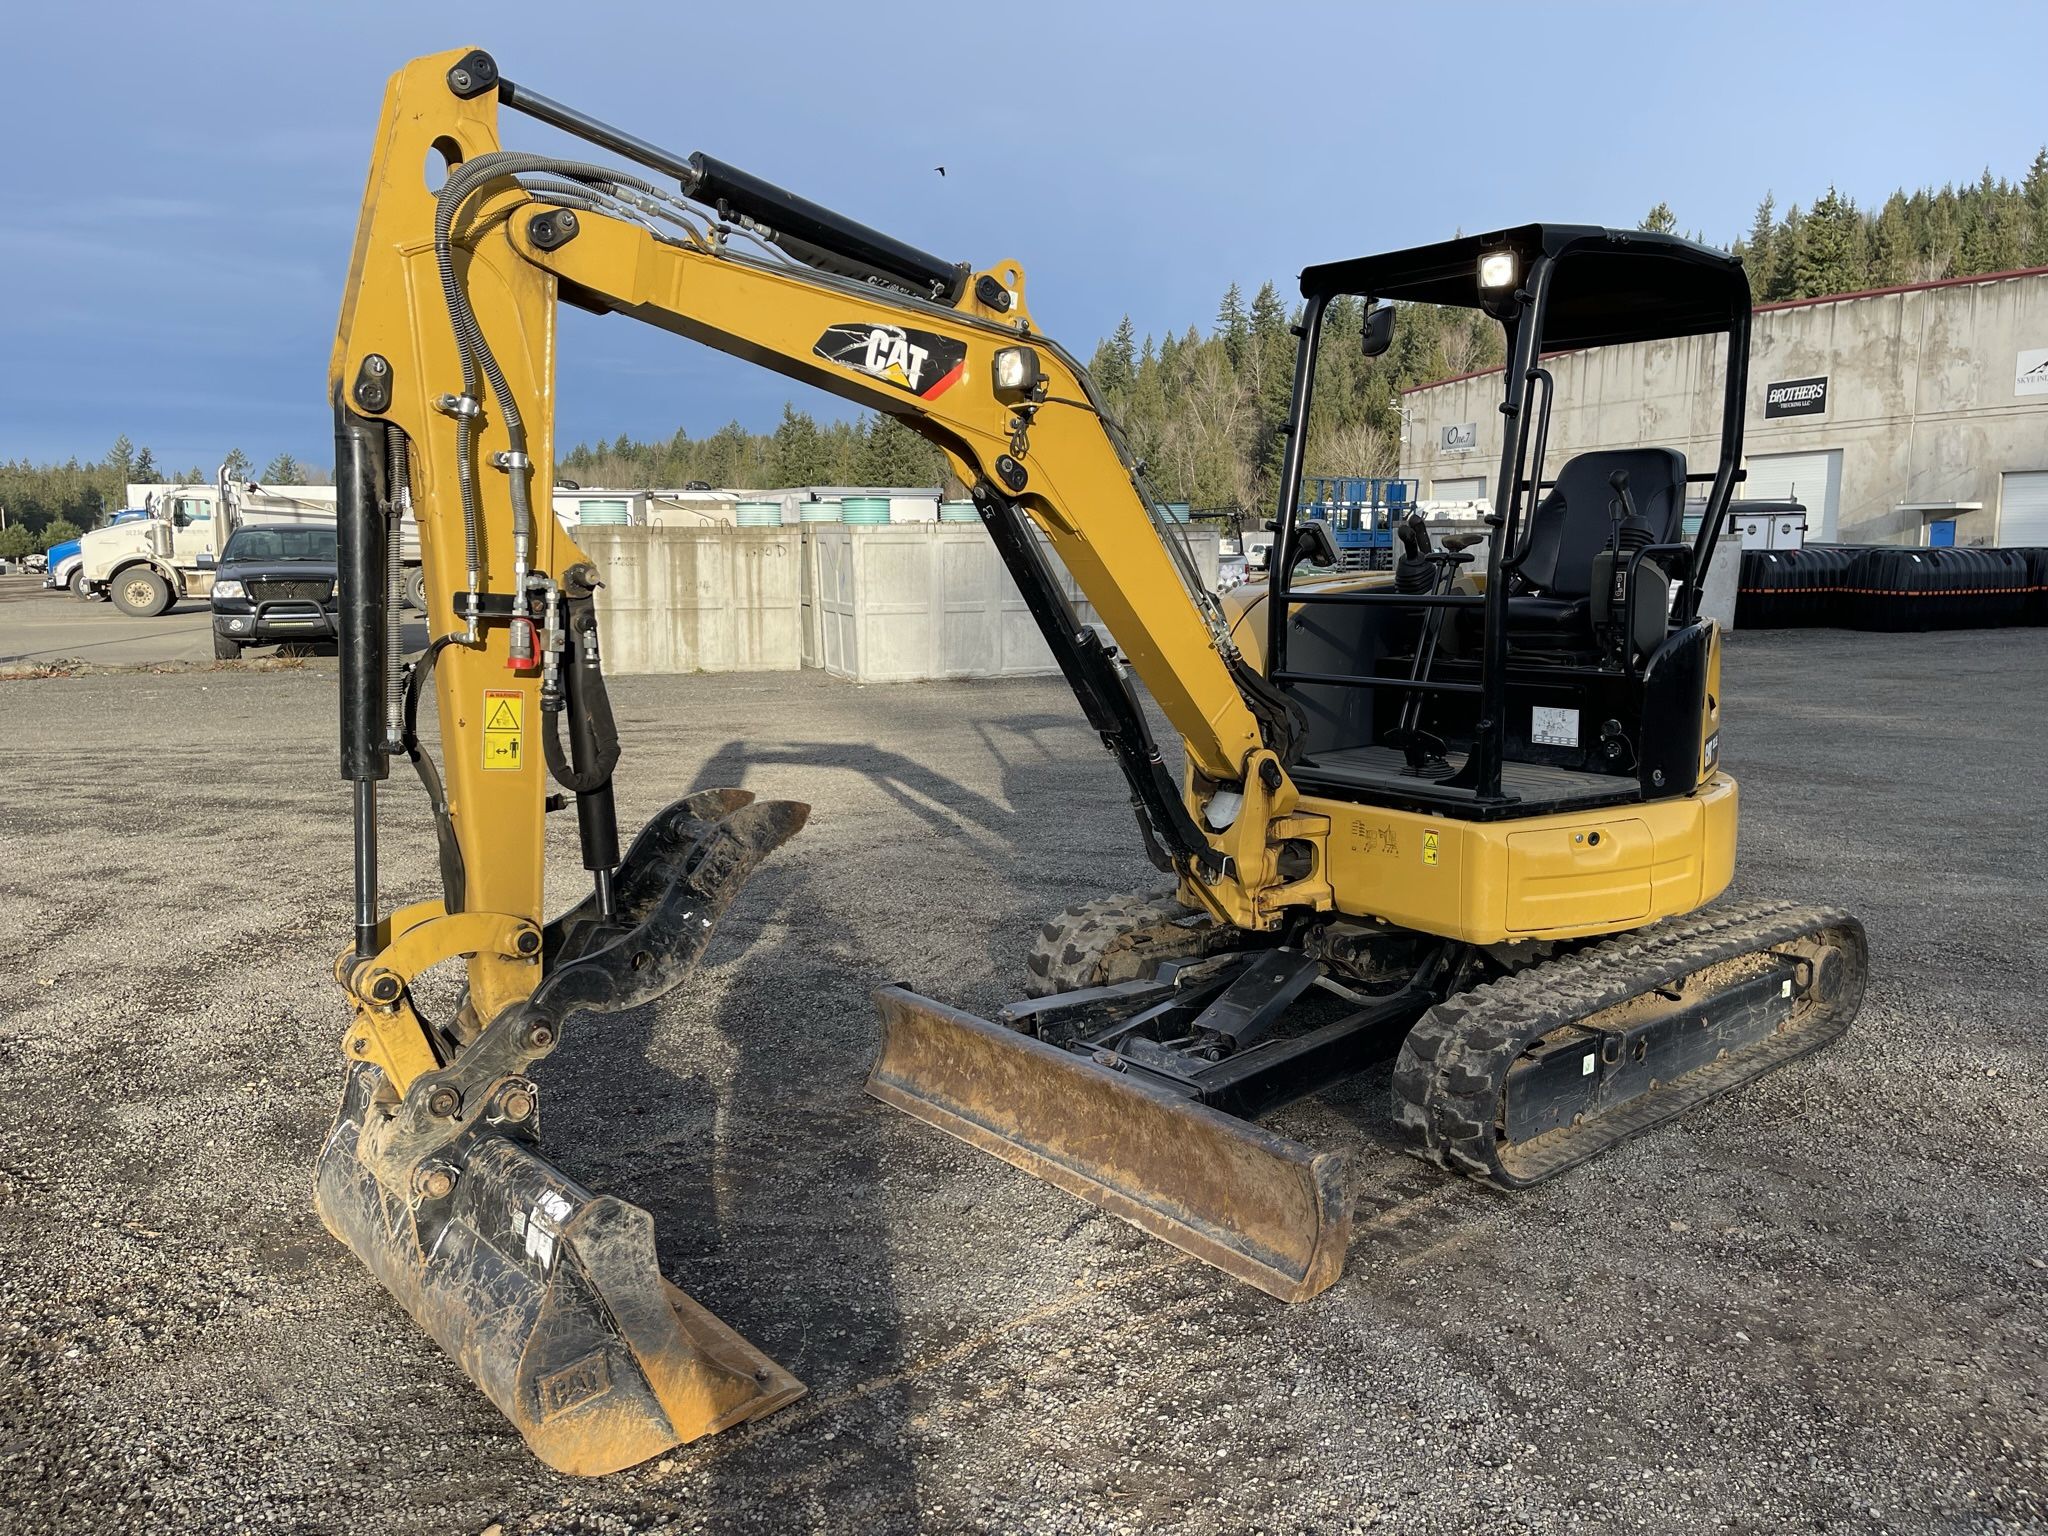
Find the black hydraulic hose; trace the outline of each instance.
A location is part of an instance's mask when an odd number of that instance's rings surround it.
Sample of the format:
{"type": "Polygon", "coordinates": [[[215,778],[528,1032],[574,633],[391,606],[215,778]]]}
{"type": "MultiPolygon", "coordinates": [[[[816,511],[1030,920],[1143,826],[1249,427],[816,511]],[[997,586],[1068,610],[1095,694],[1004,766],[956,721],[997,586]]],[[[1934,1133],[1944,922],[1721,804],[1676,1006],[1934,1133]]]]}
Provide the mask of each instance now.
{"type": "Polygon", "coordinates": [[[463,911],[466,897],[466,867],[437,765],[419,744],[417,733],[417,713],[419,701],[441,650],[457,639],[452,635],[434,640],[405,676],[400,746],[414,766],[430,804],[435,820],[439,871],[442,881],[445,911],[452,913],[463,911]]]}
{"type": "MultiPolygon", "coordinates": [[[[605,167],[539,155],[497,152],[469,161],[453,171],[437,196],[434,236],[438,273],[464,372],[463,395],[478,400],[480,382],[487,385],[501,412],[511,453],[525,458],[528,441],[519,407],[486,340],[455,269],[452,244],[453,227],[462,205],[491,181],[524,173],[632,187],[655,195],[656,190],[648,184],[605,167]]],[[[480,571],[479,522],[472,456],[474,420],[466,410],[457,419],[459,492],[463,509],[468,570],[480,571]]],[[[513,465],[508,467],[515,535],[523,544],[530,543],[534,527],[529,484],[530,466],[513,465]]]]}
{"type": "Polygon", "coordinates": [[[545,760],[552,776],[562,788],[578,794],[592,793],[609,781],[613,765],[601,761],[580,774],[573,766],[563,749],[559,734],[560,719],[563,712],[559,707],[550,709],[543,705],[541,736],[545,760]]]}
{"type": "Polygon", "coordinates": [[[602,676],[593,656],[584,650],[587,634],[595,633],[595,616],[588,609],[571,617],[569,643],[571,656],[564,668],[564,692],[551,696],[544,690],[541,701],[541,736],[545,760],[553,778],[562,788],[581,795],[593,794],[609,783],[619,758],[618,735],[602,676]],[[566,754],[559,735],[565,714],[574,740],[566,754]]]}

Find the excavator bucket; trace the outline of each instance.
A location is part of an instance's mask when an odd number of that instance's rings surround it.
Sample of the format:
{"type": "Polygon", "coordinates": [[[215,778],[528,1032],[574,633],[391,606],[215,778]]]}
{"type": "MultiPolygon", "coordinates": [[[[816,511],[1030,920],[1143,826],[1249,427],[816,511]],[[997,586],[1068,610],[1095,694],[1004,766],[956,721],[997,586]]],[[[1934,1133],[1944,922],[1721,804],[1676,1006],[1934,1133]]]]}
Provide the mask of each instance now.
{"type": "Polygon", "coordinates": [[[1021,1033],[892,985],[874,994],[884,1025],[882,1049],[865,1088],[869,1094],[1059,1187],[1282,1300],[1304,1301],[1327,1289],[1341,1274],[1352,1226],[1347,1157],[1321,1152],[1021,1033]]]}
{"type": "Polygon", "coordinates": [[[317,1165],[317,1202],[324,1221],[516,1426],[536,1456],[559,1472],[587,1475],[607,1474],[782,1406],[804,1394],[803,1385],[660,1275],[650,1214],[626,1201],[591,1194],[523,1146],[503,1136],[479,1136],[458,1159],[443,1159],[455,1182],[445,1209],[428,1212],[384,1189],[356,1155],[366,1116],[375,1114],[377,1068],[359,1064],[350,1072],[342,1108],[317,1165]]]}
{"type": "Polygon", "coordinates": [[[588,902],[547,926],[547,975],[527,1002],[505,1010],[439,1071],[422,1075],[398,1096],[377,1064],[354,1062],[315,1173],[315,1203],[324,1222],[500,1408],[546,1465],[572,1475],[606,1474],[779,1408],[804,1394],[802,1383],[662,1277],[649,1212],[581,1187],[537,1153],[537,1088],[524,1069],[553,1047],[567,1018],[642,1004],[675,986],[693,969],[721,915],[755,866],[804,823],[803,805],[753,802],[744,791],[709,791],[679,801],[647,825],[618,871],[616,916],[602,919],[588,902]]]}

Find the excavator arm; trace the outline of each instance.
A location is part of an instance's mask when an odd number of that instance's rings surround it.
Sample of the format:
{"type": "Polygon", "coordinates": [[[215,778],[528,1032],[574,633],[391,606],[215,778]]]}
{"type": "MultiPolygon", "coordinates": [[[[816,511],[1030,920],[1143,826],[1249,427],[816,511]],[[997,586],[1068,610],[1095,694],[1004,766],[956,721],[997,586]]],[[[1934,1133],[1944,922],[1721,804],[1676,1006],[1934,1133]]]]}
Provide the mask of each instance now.
{"type": "Polygon", "coordinates": [[[621,855],[610,779],[620,753],[602,678],[591,564],[550,514],[557,309],[561,303],[642,320],[891,415],[936,444],[966,485],[1066,677],[1127,778],[1148,848],[1195,905],[1235,927],[1272,929],[1289,906],[1327,906],[1328,886],[1279,850],[1317,835],[1284,771],[1296,717],[1243,659],[1078,362],[1035,330],[1018,264],[957,268],[704,156],[675,157],[503,79],[489,55],[475,49],[416,60],[389,81],[331,361],[343,606],[341,755],[355,810],[355,940],[335,969],[354,1010],[344,1102],[319,1164],[316,1200],[327,1224],[471,1373],[552,1466],[603,1472],[781,1405],[802,1387],[659,1277],[646,1212],[583,1190],[538,1157],[539,1090],[529,1075],[575,1015],[641,1004],[683,981],[747,874],[802,825],[806,808],[717,789],[678,800],[621,855]],[[436,818],[440,894],[387,912],[379,883],[378,795],[396,756],[415,766],[436,818]],[[551,922],[542,908],[546,814],[574,805],[590,896],[551,922]],[[398,644],[398,525],[408,510],[418,519],[431,642],[409,666],[398,644]],[[501,148],[498,119],[508,105],[636,162],[638,170],[501,148]],[[448,1019],[430,1019],[415,997],[418,978],[445,964],[463,968],[464,1000],[448,1019]],[[1187,778],[1178,782],[1149,730],[1127,663],[1186,744],[1187,778]],[[1061,560],[1113,633],[1121,658],[1073,613],[1047,560],[1061,560]],[[430,691],[439,720],[439,760],[421,741],[419,709],[430,691]]]}

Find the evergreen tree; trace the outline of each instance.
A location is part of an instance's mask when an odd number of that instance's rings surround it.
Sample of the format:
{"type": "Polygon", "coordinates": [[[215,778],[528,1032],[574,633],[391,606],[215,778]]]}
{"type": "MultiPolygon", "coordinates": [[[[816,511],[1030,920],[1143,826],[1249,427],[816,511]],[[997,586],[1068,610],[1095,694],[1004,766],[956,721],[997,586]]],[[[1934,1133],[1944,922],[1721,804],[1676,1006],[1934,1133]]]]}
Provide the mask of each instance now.
{"type": "Polygon", "coordinates": [[[754,437],[735,418],[722,427],[703,443],[702,477],[718,487],[759,488],[770,478],[761,462],[767,456],[756,451],[754,437]]]}
{"type": "Polygon", "coordinates": [[[2048,265],[2048,146],[2038,150],[2020,190],[2025,209],[2027,229],[2024,245],[2024,259],[2028,265],[2039,266],[2048,265]]]}
{"type": "Polygon", "coordinates": [[[1862,223],[1854,205],[1832,188],[1816,203],[1803,224],[1792,269],[1793,291],[1787,297],[1803,298],[1850,292],[1865,286],[1865,265],[1862,254],[1862,223]]]}
{"type": "Polygon", "coordinates": [[[1767,193],[1756,209],[1749,235],[1742,243],[1741,254],[1753,294],[1759,298],[1769,291],[1773,274],[1776,223],[1774,197],[1767,193]]]}
{"type": "Polygon", "coordinates": [[[135,478],[135,452],[130,440],[125,433],[118,435],[107,456],[106,465],[118,494],[127,483],[135,478]]]}
{"type": "Polygon", "coordinates": [[[137,454],[129,478],[135,484],[163,484],[163,477],[155,462],[150,449],[145,444],[137,454]]]}
{"type": "Polygon", "coordinates": [[[287,452],[279,452],[267,465],[262,478],[264,484],[280,487],[299,486],[306,483],[305,472],[296,459],[287,452]]]}
{"type": "MultiPolygon", "coordinates": [[[[223,461],[222,471],[230,481],[247,481],[251,475],[253,464],[241,449],[233,447],[223,461]]],[[[207,477],[202,473],[196,472],[189,478],[195,481],[204,481],[207,477]]]]}
{"type": "Polygon", "coordinates": [[[830,478],[836,467],[813,418],[807,413],[797,411],[793,404],[785,403],[781,422],[774,433],[770,477],[776,485],[787,487],[836,483],[830,478]]]}
{"type": "MultiPolygon", "coordinates": [[[[1167,499],[1262,508],[1270,503],[1283,454],[1297,343],[1291,327],[1299,318],[1275,284],[1265,283],[1248,304],[1235,284],[1221,298],[1212,332],[1191,325],[1138,341],[1128,316],[1092,352],[1089,372],[1158,495],[1167,499]]],[[[2018,184],[1986,174],[1959,187],[1895,193],[1865,213],[1833,187],[1806,212],[1794,204],[1780,218],[1773,195],[1762,197],[1747,233],[1733,244],[1759,303],[2048,262],[2048,149],[2042,149],[2018,184]]],[[[1481,313],[1399,305],[1393,344],[1382,357],[1367,359],[1358,348],[1364,307],[1354,298],[1338,298],[1326,307],[1305,449],[1312,472],[1371,473],[1391,470],[1400,454],[1400,394],[1407,388],[1500,365],[1505,350],[1502,328],[1481,313]]],[[[944,474],[942,457],[891,419],[815,423],[791,406],[773,435],[748,433],[735,422],[701,442],[680,431],[659,447],[620,439],[572,449],[561,462],[587,483],[665,485],[699,479],[730,486],[778,483],[933,484],[944,474]]],[[[0,503],[34,508],[45,521],[70,506],[92,514],[104,468],[0,466],[0,503]]],[[[1662,200],[1643,215],[1641,228],[1676,233],[1676,217],[1662,200]]]]}
{"type": "Polygon", "coordinates": [[[1115,414],[1122,415],[1128,406],[1135,379],[1136,360],[1133,355],[1134,340],[1132,322],[1127,314],[1120,322],[1111,338],[1098,345],[1089,365],[1090,375],[1115,414]]]}
{"type": "Polygon", "coordinates": [[[1223,342],[1233,369],[1241,369],[1244,365],[1246,352],[1251,333],[1250,322],[1245,310],[1239,285],[1233,281],[1227,290],[1219,309],[1216,333],[1223,342]]]}
{"type": "Polygon", "coordinates": [[[1912,268],[1913,245],[1907,201],[1902,192],[1893,192],[1871,230],[1869,278],[1874,286],[1893,286],[1909,281],[1912,268]]]}
{"type": "Polygon", "coordinates": [[[939,452],[893,417],[878,414],[870,421],[862,447],[855,460],[855,484],[876,487],[918,487],[938,484],[943,473],[939,452]]]}

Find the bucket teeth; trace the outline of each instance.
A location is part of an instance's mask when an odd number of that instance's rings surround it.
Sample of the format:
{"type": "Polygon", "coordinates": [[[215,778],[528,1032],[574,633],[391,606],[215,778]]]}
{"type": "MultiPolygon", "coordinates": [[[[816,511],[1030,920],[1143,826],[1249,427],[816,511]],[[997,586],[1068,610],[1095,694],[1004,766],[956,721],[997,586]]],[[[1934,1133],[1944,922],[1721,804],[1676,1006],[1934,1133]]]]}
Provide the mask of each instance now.
{"type": "Polygon", "coordinates": [[[875,993],[884,1028],[881,1052],[866,1085],[869,1094],[1025,1170],[1282,1300],[1304,1301],[1332,1285],[1341,1273],[1352,1224],[1347,1159],[1312,1149],[1036,1039],[894,986],[875,993]]]}

